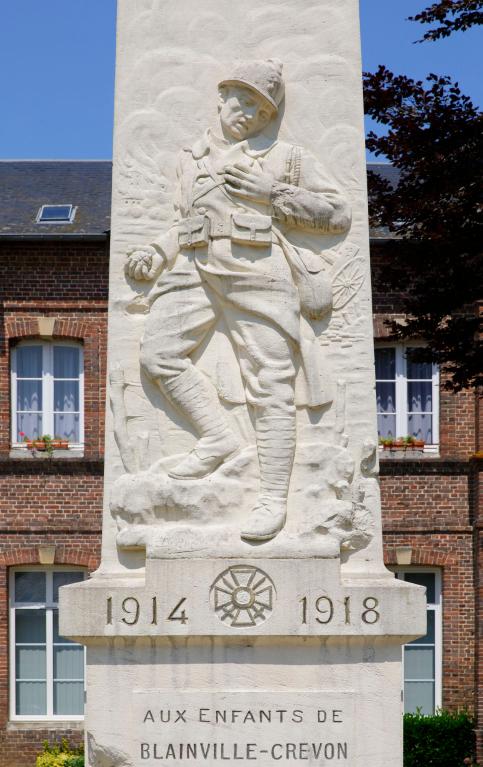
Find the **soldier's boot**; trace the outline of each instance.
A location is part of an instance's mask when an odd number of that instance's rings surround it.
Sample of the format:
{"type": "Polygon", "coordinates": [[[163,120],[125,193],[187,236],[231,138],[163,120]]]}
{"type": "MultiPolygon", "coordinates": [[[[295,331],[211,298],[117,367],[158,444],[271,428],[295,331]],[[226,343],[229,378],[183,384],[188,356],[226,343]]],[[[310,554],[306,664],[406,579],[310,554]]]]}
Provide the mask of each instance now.
{"type": "Polygon", "coordinates": [[[235,454],[240,448],[238,439],[228,424],[216,394],[205,380],[201,373],[191,366],[175,378],[163,380],[162,387],[172,401],[191,422],[200,438],[191,452],[175,467],[169,473],[170,477],[178,479],[198,479],[208,475],[227,459],[235,454]]]}
{"type": "Polygon", "coordinates": [[[286,520],[288,492],[296,445],[296,425],[294,416],[268,416],[256,419],[257,446],[260,470],[260,492],[256,503],[245,522],[241,532],[241,538],[250,541],[266,541],[276,536],[282,529],[286,520]]]}

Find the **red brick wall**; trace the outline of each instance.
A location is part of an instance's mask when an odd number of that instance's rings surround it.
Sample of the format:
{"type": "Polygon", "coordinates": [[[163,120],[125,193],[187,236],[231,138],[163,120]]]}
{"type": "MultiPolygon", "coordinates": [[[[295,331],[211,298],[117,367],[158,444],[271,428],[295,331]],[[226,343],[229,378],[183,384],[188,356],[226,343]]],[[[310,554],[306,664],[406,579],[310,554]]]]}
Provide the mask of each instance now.
{"type": "Polygon", "coordinates": [[[401,529],[396,529],[384,523],[385,557],[387,564],[396,565],[396,546],[412,546],[412,564],[442,568],[443,658],[443,707],[454,710],[466,708],[474,712],[476,703],[475,686],[475,585],[474,580],[472,531],[457,533],[436,533],[431,531],[418,533],[406,533],[401,529]]]}
{"type": "MultiPolygon", "coordinates": [[[[440,453],[442,458],[452,458],[466,460],[476,451],[476,399],[473,391],[464,391],[457,394],[453,394],[444,389],[445,379],[442,375],[440,383],[440,453]]],[[[374,336],[377,342],[382,342],[388,338],[390,332],[386,322],[390,320],[400,320],[404,319],[402,298],[403,293],[390,293],[383,289],[379,289],[380,277],[384,270],[385,264],[389,257],[382,244],[371,247],[371,266],[373,286],[374,336]]],[[[410,284],[408,276],[408,289],[410,284]]]]}
{"type": "MultiPolygon", "coordinates": [[[[426,455],[418,460],[387,460],[381,453],[381,491],[386,564],[397,565],[396,550],[398,546],[412,546],[412,564],[441,568],[443,593],[443,706],[450,709],[467,708],[479,714],[477,731],[480,748],[480,761],[483,761],[483,692],[483,639],[483,588],[480,584],[483,561],[483,542],[480,538],[483,527],[480,461],[473,457],[482,444],[482,409],[473,390],[453,394],[444,389],[444,376],[440,387],[440,456],[426,455]]],[[[403,292],[390,293],[384,288],[379,289],[381,275],[390,256],[385,246],[381,243],[371,246],[371,260],[373,287],[374,333],[376,341],[383,342],[388,336],[387,320],[403,319],[403,292]]],[[[404,289],[410,290],[410,274],[404,289]]]]}
{"type": "MultiPolygon", "coordinates": [[[[101,525],[107,294],[108,278],[108,250],[105,244],[25,244],[0,247],[0,767],[32,767],[43,740],[64,736],[75,743],[82,737],[79,731],[22,727],[8,722],[8,597],[6,585],[8,566],[37,562],[40,543],[56,543],[56,563],[83,565],[92,570],[98,565],[101,525]],[[9,353],[18,339],[38,336],[38,317],[42,316],[55,317],[54,337],[83,340],[85,360],[85,459],[67,461],[13,460],[9,458],[10,418],[9,353]]],[[[483,691],[483,664],[475,665],[475,648],[483,660],[483,617],[479,608],[483,595],[478,575],[483,558],[483,540],[474,525],[483,523],[476,462],[467,460],[482,444],[477,428],[477,412],[473,393],[452,395],[440,390],[440,431],[441,457],[418,460],[380,461],[386,562],[396,564],[396,546],[409,545],[413,548],[413,564],[442,567],[444,638],[443,703],[445,707],[475,706],[483,722],[483,696],[476,696],[475,677],[483,691]],[[475,601],[475,580],[479,587],[475,601]],[[475,645],[475,625],[478,631],[475,645]]],[[[386,338],[385,317],[401,316],[401,297],[377,291],[377,272],[384,267],[384,250],[380,247],[373,252],[374,277],[375,337],[386,338]]]]}
{"type": "Polygon", "coordinates": [[[383,475],[381,479],[381,500],[384,511],[384,522],[392,525],[396,524],[402,529],[450,529],[470,526],[469,491],[469,480],[467,474],[430,474],[426,471],[420,474],[410,474],[412,466],[404,467],[400,470],[409,472],[403,474],[383,475]]]}
{"type": "Polygon", "coordinates": [[[99,531],[99,516],[102,505],[103,466],[101,462],[92,462],[79,459],[61,460],[57,459],[9,460],[0,462],[0,530],[3,536],[6,532],[27,535],[49,531],[53,533],[83,530],[84,531],[99,531]]]}
{"type": "Polygon", "coordinates": [[[9,722],[8,647],[8,567],[25,564],[38,564],[38,545],[56,544],[56,564],[81,565],[92,571],[98,567],[100,555],[103,468],[104,418],[107,318],[108,248],[106,243],[67,244],[63,243],[27,243],[6,246],[0,243],[0,767],[32,767],[45,739],[52,740],[65,736],[70,742],[80,743],[83,737],[82,728],[71,724],[61,730],[51,724],[47,725],[9,722]],[[10,455],[10,353],[12,346],[21,339],[39,337],[38,317],[51,317],[55,319],[53,338],[70,338],[82,342],[84,353],[85,458],[51,460],[42,458],[12,459],[10,455]]]}
{"type": "Polygon", "coordinates": [[[69,724],[63,729],[38,723],[33,727],[26,723],[9,722],[8,647],[8,571],[11,566],[38,564],[38,545],[49,543],[56,543],[55,564],[65,564],[82,566],[92,572],[100,563],[100,528],[88,536],[83,533],[64,532],[63,534],[31,534],[27,541],[22,534],[1,535],[0,544],[0,767],[34,767],[36,754],[41,753],[43,740],[55,741],[65,736],[71,744],[80,744],[83,740],[83,731],[81,727],[69,724]]]}

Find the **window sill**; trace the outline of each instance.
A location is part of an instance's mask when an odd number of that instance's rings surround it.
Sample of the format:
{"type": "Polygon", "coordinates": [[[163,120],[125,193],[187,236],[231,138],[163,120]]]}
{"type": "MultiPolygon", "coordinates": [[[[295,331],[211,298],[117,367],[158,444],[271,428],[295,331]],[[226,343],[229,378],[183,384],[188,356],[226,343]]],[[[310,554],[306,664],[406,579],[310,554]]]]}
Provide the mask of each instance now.
{"type": "Polygon", "coordinates": [[[420,449],[410,449],[392,450],[379,447],[379,459],[385,461],[421,461],[438,459],[440,458],[439,445],[435,445],[420,449]]]}
{"type": "Polygon", "coordinates": [[[84,731],[84,719],[83,719],[68,720],[62,719],[28,720],[10,720],[7,725],[7,731],[13,731],[40,730],[69,730],[84,731]]]}
{"type": "Polygon", "coordinates": [[[61,449],[53,450],[51,455],[46,451],[29,450],[25,447],[12,447],[9,453],[9,457],[13,459],[24,460],[50,460],[54,459],[69,460],[84,458],[84,448],[80,446],[66,449],[61,449]]]}

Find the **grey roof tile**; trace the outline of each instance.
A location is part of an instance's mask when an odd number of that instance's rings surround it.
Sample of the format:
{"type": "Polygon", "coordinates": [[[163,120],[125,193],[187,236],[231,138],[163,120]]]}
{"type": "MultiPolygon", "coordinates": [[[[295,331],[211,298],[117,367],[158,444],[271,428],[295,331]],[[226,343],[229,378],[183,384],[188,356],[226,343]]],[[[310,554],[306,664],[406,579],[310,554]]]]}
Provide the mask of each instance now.
{"type": "Polygon", "coordinates": [[[111,183],[112,167],[111,161],[0,161],[0,235],[25,236],[49,236],[56,235],[101,236],[110,230],[111,183]],[[36,221],[39,210],[43,204],[73,204],[77,209],[74,221],[70,224],[37,224],[36,221]]]}
{"type": "Polygon", "coordinates": [[[389,163],[367,163],[367,170],[373,172],[389,182],[393,188],[397,187],[401,173],[400,170],[389,163]]]}

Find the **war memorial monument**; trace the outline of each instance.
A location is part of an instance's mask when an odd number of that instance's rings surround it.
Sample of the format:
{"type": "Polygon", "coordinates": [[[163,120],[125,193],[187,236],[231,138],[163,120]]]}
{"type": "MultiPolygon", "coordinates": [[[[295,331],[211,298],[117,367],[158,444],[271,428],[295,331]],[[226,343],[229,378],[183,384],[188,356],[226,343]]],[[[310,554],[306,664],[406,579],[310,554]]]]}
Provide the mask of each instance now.
{"type": "Polygon", "coordinates": [[[378,471],[358,0],[244,0],[118,0],[118,27],[108,362],[109,366],[102,566],[88,581],[61,589],[61,633],[87,645],[86,741],[88,767],[194,766],[242,763],[271,767],[299,762],[352,767],[402,767],[401,645],[425,633],[425,590],[395,579],[383,565],[378,471]]]}

